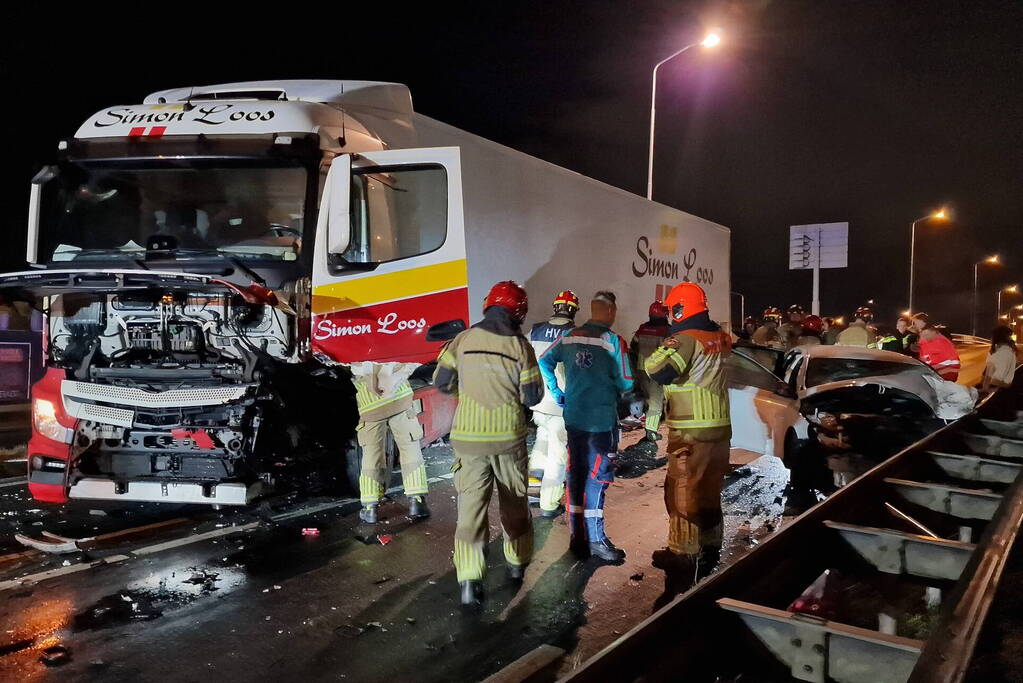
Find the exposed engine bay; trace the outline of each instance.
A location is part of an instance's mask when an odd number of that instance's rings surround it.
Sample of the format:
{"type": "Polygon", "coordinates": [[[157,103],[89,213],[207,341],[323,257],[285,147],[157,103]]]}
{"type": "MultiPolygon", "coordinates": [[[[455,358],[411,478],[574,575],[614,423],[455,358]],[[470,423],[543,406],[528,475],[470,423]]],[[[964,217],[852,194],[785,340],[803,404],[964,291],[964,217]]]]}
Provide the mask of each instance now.
{"type": "Polygon", "coordinates": [[[800,410],[810,423],[809,438],[795,446],[789,465],[793,473],[793,487],[797,493],[810,498],[810,504],[816,500],[808,491],[830,492],[848,483],[869,469],[940,427],[944,422],[935,416],[933,409],[920,397],[908,391],[876,384],[866,384],[830,390],[806,397],[801,402],[800,410]]]}
{"type": "MultiPolygon", "coordinates": [[[[47,327],[50,363],[66,371],[60,390],[65,411],[78,422],[73,437],[68,483],[74,498],[76,481],[114,487],[113,494],[123,494],[138,481],[162,482],[166,499],[168,482],[189,482],[194,492],[184,500],[242,504],[261,492],[250,484],[273,485],[300,459],[333,450],[339,464],[344,460],[341,451],[354,430],[351,385],[336,375],[345,369],[324,366],[306,358],[298,328],[304,322],[290,304],[279,301],[277,293],[257,287],[255,292],[228,285],[218,289],[202,291],[151,288],[117,292],[65,293],[50,298],[47,327]],[[244,483],[242,498],[220,501],[215,490],[231,482],[244,483]]],[[[280,299],[298,303],[294,292],[280,292],[280,299]]]]}

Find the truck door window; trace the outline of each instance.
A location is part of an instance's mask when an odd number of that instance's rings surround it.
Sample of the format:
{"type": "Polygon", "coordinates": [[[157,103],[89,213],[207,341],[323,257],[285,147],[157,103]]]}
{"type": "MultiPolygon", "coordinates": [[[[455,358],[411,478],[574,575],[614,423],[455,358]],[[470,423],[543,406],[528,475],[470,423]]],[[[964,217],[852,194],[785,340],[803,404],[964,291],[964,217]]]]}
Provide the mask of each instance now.
{"type": "Polygon", "coordinates": [[[343,258],[350,262],[365,263],[380,263],[429,253],[441,247],[446,239],[447,227],[447,174],[443,166],[435,164],[388,167],[354,168],[352,175],[351,207],[352,238],[343,258]]]}

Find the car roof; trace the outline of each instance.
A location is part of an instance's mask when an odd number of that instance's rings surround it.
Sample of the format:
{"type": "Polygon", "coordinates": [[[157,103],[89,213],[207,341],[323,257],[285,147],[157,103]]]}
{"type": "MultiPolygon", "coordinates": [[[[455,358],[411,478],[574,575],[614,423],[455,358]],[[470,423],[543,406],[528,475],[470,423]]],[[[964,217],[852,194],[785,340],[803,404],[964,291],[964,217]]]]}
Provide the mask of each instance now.
{"type": "Polygon", "coordinates": [[[903,354],[895,352],[856,346],[834,345],[814,345],[797,347],[794,349],[811,359],[820,358],[839,358],[861,360],[870,360],[903,363],[909,365],[922,365],[919,361],[903,354]]]}

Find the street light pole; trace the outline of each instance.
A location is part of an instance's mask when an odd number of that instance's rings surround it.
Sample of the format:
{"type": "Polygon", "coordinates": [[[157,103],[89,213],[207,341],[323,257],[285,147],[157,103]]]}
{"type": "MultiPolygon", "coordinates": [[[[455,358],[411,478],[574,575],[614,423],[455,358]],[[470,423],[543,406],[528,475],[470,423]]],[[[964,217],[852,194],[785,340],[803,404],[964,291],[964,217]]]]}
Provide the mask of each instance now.
{"type": "Polygon", "coordinates": [[[662,65],[680,55],[696,45],[702,45],[706,47],[714,47],[721,41],[717,33],[709,33],[704,39],[696,43],[688,44],[660,61],[654,66],[652,74],[650,120],[648,160],[647,199],[652,201],[655,129],[656,109],[657,77],[658,71],[662,65]]]}
{"type": "Polygon", "coordinates": [[[910,256],[909,279],[909,296],[908,294],[909,303],[908,307],[910,311],[914,311],[913,304],[914,278],[915,256],[915,230],[917,223],[930,219],[946,219],[946,213],[944,209],[938,210],[938,212],[921,217],[913,221],[911,225],[911,245],[910,256]]]}
{"type": "Polygon", "coordinates": [[[743,325],[745,322],[745,296],[741,293],[732,291],[731,294],[740,298],[740,325],[743,325]]]}
{"type": "Polygon", "coordinates": [[[999,264],[999,256],[996,254],[974,263],[974,273],[972,299],[971,322],[972,328],[971,335],[977,337],[977,319],[978,297],[978,276],[979,266],[985,263],[995,265],[999,264]]]}
{"type": "Polygon", "coordinates": [[[996,313],[996,326],[1002,318],[1001,307],[1001,300],[1003,291],[1009,293],[1018,293],[1018,285],[1011,285],[999,289],[997,294],[996,313]]]}

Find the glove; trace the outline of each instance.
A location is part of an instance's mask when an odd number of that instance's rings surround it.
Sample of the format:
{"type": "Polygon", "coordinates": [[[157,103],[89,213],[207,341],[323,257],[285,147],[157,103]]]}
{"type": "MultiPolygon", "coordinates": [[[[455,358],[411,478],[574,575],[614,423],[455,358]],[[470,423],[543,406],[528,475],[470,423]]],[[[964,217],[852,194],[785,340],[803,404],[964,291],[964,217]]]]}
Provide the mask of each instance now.
{"type": "Polygon", "coordinates": [[[565,397],[564,393],[559,391],[553,395],[554,400],[558,406],[563,408],[565,405],[565,397]]]}

